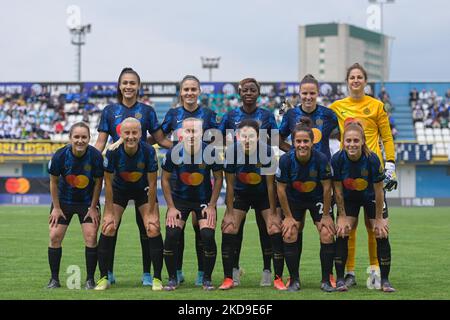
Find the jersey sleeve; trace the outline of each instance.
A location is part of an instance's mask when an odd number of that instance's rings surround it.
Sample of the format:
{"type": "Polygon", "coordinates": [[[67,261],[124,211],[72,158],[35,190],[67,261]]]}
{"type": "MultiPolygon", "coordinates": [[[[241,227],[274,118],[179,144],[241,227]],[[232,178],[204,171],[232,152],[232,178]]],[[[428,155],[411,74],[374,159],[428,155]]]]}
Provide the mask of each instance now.
{"type": "Polygon", "coordinates": [[[331,159],[331,163],[332,177],[334,181],[342,181],[342,177],[340,173],[339,162],[339,158],[340,152],[334,154],[331,159]]]}
{"type": "MultiPolygon", "coordinates": [[[[223,170],[224,168],[223,164],[222,164],[215,162],[214,162],[211,167],[211,169],[213,172],[223,170]]],[[[212,156],[215,157],[215,151],[214,149],[212,156]]]]}
{"type": "Polygon", "coordinates": [[[99,178],[104,176],[104,169],[103,164],[104,160],[102,154],[96,150],[94,150],[94,156],[93,177],[95,178],[99,178]]]}
{"type": "Polygon", "coordinates": [[[157,155],[155,149],[151,146],[149,145],[148,147],[147,164],[146,163],[147,172],[149,172],[149,173],[158,171],[158,166],[157,155]]]}
{"type": "Polygon", "coordinates": [[[289,136],[290,132],[289,125],[289,112],[287,112],[283,115],[282,120],[279,129],[279,131],[280,135],[284,138],[288,136],[289,136]]]}
{"type": "Polygon", "coordinates": [[[278,130],[278,126],[276,122],[274,114],[271,112],[269,112],[269,119],[268,119],[270,126],[271,127],[267,129],[271,130],[274,129],[274,130],[278,130]]]}
{"type": "Polygon", "coordinates": [[[218,124],[218,129],[221,131],[223,136],[225,136],[227,127],[228,119],[229,119],[229,115],[227,112],[223,117],[219,125],[218,124]]]}
{"type": "MultiPolygon", "coordinates": [[[[236,171],[236,163],[235,154],[233,151],[233,156],[232,154],[233,159],[225,158],[224,162],[223,169],[226,173],[235,173],[236,171]]],[[[234,150],[234,146],[232,146],[233,148],[234,150]]]]}
{"type": "Polygon", "coordinates": [[[211,110],[209,118],[209,129],[218,129],[219,127],[219,123],[217,121],[217,113],[211,110]]]}
{"type": "Polygon", "coordinates": [[[172,111],[176,109],[169,109],[169,111],[167,112],[161,125],[161,128],[164,134],[167,134],[173,131],[172,123],[174,115],[174,111],[172,111]]]}
{"type": "Polygon", "coordinates": [[[148,131],[151,134],[155,132],[160,129],[160,126],[157,117],[156,113],[152,107],[150,107],[149,116],[149,122],[150,120],[148,131]]]}
{"type": "Polygon", "coordinates": [[[371,172],[372,181],[373,183],[377,183],[383,181],[385,177],[383,166],[382,166],[380,161],[377,155],[373,153],[371,153],[370,157],[369,155],[369,160],[371,172]]]}
{"type": "Polygon", "coordinates": [[[325,155],[321,155],[318,157],[319,161],[319,171],[318,175],[320,180],[328,180],[332,178],[332,173],[330,164],[327,159],[325,155]]]}
{"type": "Polygon", "coordinates": [[[98,132],[105,132],[109,134],[110,130],[109,123],[108,121],[110,112],[108,111],[110,110],[109,106],[108,106],[104,108],[101,114],[100,121],[98,127],[98,132]]]}
{"type": "Polygon", "coordinates": [[[386,161],[395,161],[395,151],[392,133],[391,130],[388,115],[386,111],[382,102],[380,102],[378,112],[378,117],[377,121],[380,133],[384,148],[386,156],[386,161]]]}
{"type": "Polygon", "coordinates": [[[48,173],[54,176],[60,176],[61,174],[61,169],[60,162],[62,153],[61,151],[57,151],[51,159],[48,164],[48,173]]]}
{"type": "Polygon", "coordinates": [[[173,172],[174,168],[174,165],[171,158],[171,153],[173,149],[169,149],[166,153],[163,159],[161,167],[162,167],[162,169],[168,172],[173,172]]]}
{"type": "Polygon", "coordinates": [[[109,173],[114,173],[114,151],[108,150],[105,157],[103,162],[104,170],[105,171],[109,173]]]}
{"type": "Polygon", "coordinates": [[[289,156],[288,154],[284,154],[280,159],[277,170],[275,175],[276,177],[276,181],[287,184],[288,182],[289,184],[289,156]]]}

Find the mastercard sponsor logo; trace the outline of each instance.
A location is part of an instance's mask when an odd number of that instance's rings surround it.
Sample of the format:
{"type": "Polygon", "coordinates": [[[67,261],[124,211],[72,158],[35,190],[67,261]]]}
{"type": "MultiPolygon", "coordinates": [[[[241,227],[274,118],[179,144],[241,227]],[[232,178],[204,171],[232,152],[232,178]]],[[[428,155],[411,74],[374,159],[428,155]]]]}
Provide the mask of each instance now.
{"type": "Polygon", "coordinates": [[[320,130],[316,128],[313,128],[312,130],[314,138],[313,143],[316,144],[320,142],[322,138],[322,134],[320,130]]]}
{"type": "Polygon", "coordinates": [[[262,178],[261,177],[259,174],[255,173],[247,173],[243,172],[238,174],[238,178],[242,183],[251,185],[255,185],[261,183],[262,178]]]}
{"type": "Polygon", "coordinates": [[[89,179],[87,176],[83,175],[69,175],[65,177],[66,182],[71,186],[79,189],[83,189],[87,187],[89,183],[89,179]]]}
{"type": "Polygon", "coordinates": [[[142,177],[142,173],[140,172],[120,172],[120,174],[119,174],[122,179],[128,182],[136,182],[142,177]]]}
{"type": "Polygon", "coordinates": [[[116,132],[119,137],[121,133],[121,124],[118,124],[116,127],[116,132]]]}
{"type": "Polygon", "coordinates": [[[343,181],[343,183],[344,187],[349,190],[360,191],[361,191],[365,190],[368,186],[368,182],[365,180],[361,178],[351,179],[353,178],[348,178],[343,181]]]}
{"type": "Polygon", "coordinates": [[[185,173],[181,173],[180,178],[182,182],[186,185],[196,186],[200,185],[203,181],[204,180],[204,176],[202,174],[194,172],[195,173],[183,172],[185,173]]]}
{"type": "Polygon", "coordinates": [[[292,185],[297,191],[304,193],[313,191],[316,187],[317,183],[314,181],[309,181],[303,182],[299,181],[295,181],[292,185]]]}
{"type": "Polygon", "coordinates": [[[5,184],[5,188],[8,193],[16,194],[15,193],[23,194],[27,193],[30,189],[30,184],[28,180],[24,178],[11,178],[6,180],[5,184]]]}

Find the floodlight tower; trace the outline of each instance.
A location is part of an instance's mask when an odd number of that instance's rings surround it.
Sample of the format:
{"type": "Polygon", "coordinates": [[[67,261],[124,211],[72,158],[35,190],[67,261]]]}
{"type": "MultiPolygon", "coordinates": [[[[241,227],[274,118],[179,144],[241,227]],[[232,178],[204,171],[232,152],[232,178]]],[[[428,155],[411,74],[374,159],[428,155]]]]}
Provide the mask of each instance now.
{"type": "Polygon", "coordinates": [[[208,69],[209,69],[209,82],[213,81],[212,80],[212,69],[218,69],[219,67],[219,65],[220,57],[201,57],[202,65],[203,68],[208,69]]]}
{"type": "Polygon", "coordinates": [[[80,82],[81,80],[81,57],[82,59],[81,49],[84,44],[86,44],[85,37],[86,39],[86,34],[91,32],[91,24],[83,25],[81,23],[81,11],[79,7],[75,5],[70,5],[66,11],[69,16],[67,20],[67,26],[72,36],[71,43],[77,47],[77,81],[80,82]]]}

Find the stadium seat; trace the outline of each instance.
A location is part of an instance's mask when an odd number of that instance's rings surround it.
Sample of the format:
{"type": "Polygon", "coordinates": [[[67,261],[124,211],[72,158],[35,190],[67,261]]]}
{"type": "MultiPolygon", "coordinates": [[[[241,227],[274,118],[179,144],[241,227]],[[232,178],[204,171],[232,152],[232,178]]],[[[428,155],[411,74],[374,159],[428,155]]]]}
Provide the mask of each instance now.
{"type": "Polygon", "coordinates": [[[426,142],[426,140],[425,135],[417,135],[417,140],[419,144],[425,144],[426,142]]]}
{"type": "Polygon", "coordinates": [[[426,128],[425,131],[425,135],[427,136],[431,135],[429,136],[433,135],[433,129],[429,128],[426,128]]]}
{"type": "Polygon", "coordinates": [[[436,135],[441,135],[441,128],[433,128],[432,131],[433,129],[433,133],[436,137],[436,135]]]}
{"type": "Polygon", "coordinates": [[[443,137],[448,136],[450,136],[450,129],[446,128],[444,128],[443,127],[442,132],[443,137]]]}
{"type": "Polygon", "coordinates": [[[426,135],[425,138],[426,138],[426,142],[430,144],[433,144],[434,142],[434,136],[432,135],[426,135]]]}
{"type": "Polygon", "coordinates": [[[424,123],[421,121],[419,121],[415,123],[415,128],[418,129],[423,129],[424,127],[424,123]]]}
{"type": "Polygon", "coordinates": [[[440,134],[438,135],[434,135],[434,140],[436,143],[441,142],[443,142],[443,139],[441,135],[440,134]]]}
{"type": "Polygon", "coordinates": [[[417,128],[416,130],[416,134],[419,135],[425,135],[425,130],[422,128],[417,128]]]}

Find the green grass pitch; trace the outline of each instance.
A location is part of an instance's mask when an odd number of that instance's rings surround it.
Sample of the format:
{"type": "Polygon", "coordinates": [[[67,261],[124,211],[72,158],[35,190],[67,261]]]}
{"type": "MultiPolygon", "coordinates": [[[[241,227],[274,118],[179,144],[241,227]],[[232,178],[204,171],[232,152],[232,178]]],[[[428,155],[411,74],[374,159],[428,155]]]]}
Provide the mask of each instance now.
{"type": "MultiPolygon", "coordinates": [[[[196,274],[196,259],[194,249],[194,236],[190,221],[187,226],[184,265],[186,282],[173,292],[154,292],[148,287],[143,287],[140,282],[142,267],[138,230],[135,223],[134,210],[129,209],[125,212],[119,236],[116,254],[115,269],[117,284],[105,292],[84,291],[85,270],[84,247],[78,219],[74,217],[64,240],[60,277],[62,288],[54,290],[44,289],[50,277],[47,257],[48,235],[48,207],[20,207],[0,206],[0,299],[178,299],[235,299],[240,300],[265,299],[300,299],[336,300],[425,299],[450,299],[450,283],[448,273],[450,262],[449,248],[450,240],[450,208],[391,208],[390,212],[392,259],[391,282],[398,291],[392,294],[384,294],[378,291],[368,290],[365,284],[367,277],[365,272],[368,265],[367,246],[367,235],[362,223],[358,231],[356,267],[357,286],[345,293],[324,293],[319,290],[320,280],[319,239],[310,217],[307,217],[304,233],[303,250],[300,269],[302,289],[299,293],[279,292],[271,287],[261,288],[259,284],[262,267],[261,251],[253,212],[249,213],[245,229],[244,242],[241,258],[241,265],[245,271],[241,286],[225,292],[219,291],[206,292],[193,285],[196,274]],[[82,274],[82,290],[66,288],[67,269],[71,264],[80,266],[82,274]]],[[[223,276],[220,250],[221,236],[219,230],[216,234],[218,250],[218,256],[212,282],[219,286],[223,276]]],[[[163,272],[163,282],[167,281],[167,273],[164,265],[163,272]]],[[[219,226],[223,213],[223,209],[219,209],[219,226]]],[[[165,208],[160,210],[164,217],[165,208]]],[[[285,278],[288,273],[285,267],[285,278]]]]}

